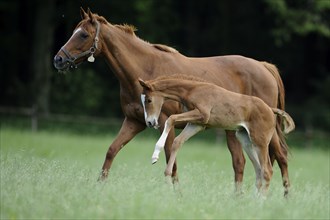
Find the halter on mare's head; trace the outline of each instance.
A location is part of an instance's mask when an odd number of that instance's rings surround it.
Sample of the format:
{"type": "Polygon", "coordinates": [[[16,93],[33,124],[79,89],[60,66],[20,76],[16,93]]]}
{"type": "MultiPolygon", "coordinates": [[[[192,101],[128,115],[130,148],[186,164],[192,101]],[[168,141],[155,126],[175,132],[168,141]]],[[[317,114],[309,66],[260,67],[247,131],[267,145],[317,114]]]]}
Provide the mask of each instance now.
{"type": "MultiPolygon", "coordinates": [[[[94,62],[95,59],[93,55],[99,49],[98,47],[100,28],[100,22],[95,19],[92,14],[90,10],[88,8],[88,15],[81,7],[81,15],[83,19],[89,19],[89,21],[94,27],[95,25],[95,36],[93,40],[93,42],[89,49],[88,49],[76,54],[72,54],[66,47],[73,37],[75,38],[80,37],[80,40],[85,40],[85,38],[87,38],[89,34],[83,33],[82,32],[82,37],[76,34],[81,31],[82,31],[81,27],[78,25],[72,36],[69,40],[60,50],[54,58],[54,66],[60,71],[65,71],[70,68],[77,68],[77,65],[81,63],[83,59],[87,58],[87,61],[92,62],[94,62]],[[63,57],[60,53],[62,52],[64,56],[63,57]]],[[[85,31],[87,30],[82,30],[85,31]]]]}

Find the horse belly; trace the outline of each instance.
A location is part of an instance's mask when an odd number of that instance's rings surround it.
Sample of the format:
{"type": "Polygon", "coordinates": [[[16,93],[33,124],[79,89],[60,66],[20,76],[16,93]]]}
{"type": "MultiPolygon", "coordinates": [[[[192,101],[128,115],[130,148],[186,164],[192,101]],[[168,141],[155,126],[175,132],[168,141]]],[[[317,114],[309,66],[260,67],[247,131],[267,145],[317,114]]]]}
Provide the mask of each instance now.
{"type": "Polygon", "coordinates": [[[212,127],[222,128],[228,130],[235,130],[239,127],[239,123],[242,122],[240,114],[234,109],[228,108],[224,108],[224,106],[220,106],[222,107],[215,107],[211,110],[210,115],[210,117],[208,123],[209,126],[212,127]]]}

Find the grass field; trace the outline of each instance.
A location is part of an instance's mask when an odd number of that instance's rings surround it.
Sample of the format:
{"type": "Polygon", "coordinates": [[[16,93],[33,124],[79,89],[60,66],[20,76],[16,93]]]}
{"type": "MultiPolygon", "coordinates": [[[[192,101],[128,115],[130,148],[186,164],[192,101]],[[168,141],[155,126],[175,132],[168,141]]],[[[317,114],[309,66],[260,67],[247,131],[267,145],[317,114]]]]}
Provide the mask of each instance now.
{"type": "Polygon", "coordinates": [[[115,134],[89,135],[47,130],[33,133],[26,129],[19,129],[2,125],[0,134],[1,154],[1,219],[139,219],[299,219],[330,219],[329,203],[330,197],[329,185],[330,179],[329,148],[320,148],[312,146],[303,150],[293,146],[289,167],[292,188],[288,199],[284,199],[279,169],[276,164],[268,197],[265,201],[256,197],[254,183],[255,177],[251,162],[247,160],[244,183],[244,194],[238,198],[234,196],[233,174],[230,155],[223,142],[217,145],[211,141],[195,138],[186,143],[179,152],[178,159],[180,184],[174,189],[165,183],[163,175],[165,163],[163,154],[157,164],[151,165],[151,155],[158,135],[140,135],[126,146],[117,156],[111,170],[109,179],[102,183],[96,181],[104,159],[105,153],[115,134]]]}

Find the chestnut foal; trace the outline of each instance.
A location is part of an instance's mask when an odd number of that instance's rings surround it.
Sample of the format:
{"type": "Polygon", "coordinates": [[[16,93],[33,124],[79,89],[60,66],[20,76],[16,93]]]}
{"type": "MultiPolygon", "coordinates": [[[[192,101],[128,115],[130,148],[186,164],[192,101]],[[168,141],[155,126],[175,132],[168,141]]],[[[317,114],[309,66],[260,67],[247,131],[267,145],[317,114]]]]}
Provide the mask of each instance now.
{"type": "Polygon", "coordinates": [[[216,127],[236,131],[236,136],[240,142],[253,164],[256,175],[256,185],[258,192],[263,195],[267,192],[272,174],[272,167],[270,159],[268,146],[275,132],[276,120],[275,114],[280,116],[284,122],[284,133],[288,133],[295,128],[292,118],[285,112],[279,109],[271,108],[263,101],[259,98],[232,92],[223,88],[194,77],[183,75],[171,75],[167,77],[161,77],[154,80],[146,81],[139,79],[140,84],[143,88],[141,99],[144,109],[145,115],[145,120],[148,127],[158,128],[158,120],[163,104],[165,100],[173,100],[182,103],[187,111],[183,113],[171,115],[165,122],[165,127],[161,136],[156,144],[154,152],[152,156],[152,164],[158,161],[160,151],[164,148],[166,139],[170,131],[176,124],[187,123],[187,124],[181,133],[175,138],[173,143],[169,161],[165,171],[165,176],[171,176],[173,167],[178,150],[185,141],[200,131],[210,127],[216,127]]]}

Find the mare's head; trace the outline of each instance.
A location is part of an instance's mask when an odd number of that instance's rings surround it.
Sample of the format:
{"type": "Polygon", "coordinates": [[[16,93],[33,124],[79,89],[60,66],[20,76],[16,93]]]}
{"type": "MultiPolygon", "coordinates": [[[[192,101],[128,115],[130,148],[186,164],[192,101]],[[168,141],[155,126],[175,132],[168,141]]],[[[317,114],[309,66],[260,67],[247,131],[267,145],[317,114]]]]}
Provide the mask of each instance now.
{"type": "Polygon", "coordinates": [[[162,96],[160,92],[155,91],[150,83],[146,82],[139,78],[139,82],[142,87],[143,87],[143,91],[141,95],[141,100],[144,110],[145,121],[147,126],[150,127],[154,127],[156,130],[159,126],[158,123],[158,119],[165,99],[164,96],[162,96]]]}
{"type": "Polygon", "coordinates": [[[100,21],[98,21],[96,16],[88,9],[87,14],[81,7],[81,13],[82,21],[77,25],[70,38],[54,57],[54,64],[55,68],[61,71],[64,71],[77,66],[79,64],[87,59],[90,62],[94,62],[94,56],[100,53],[101,45],[99,41],[100,25],[101,27],[100,21]]]}

